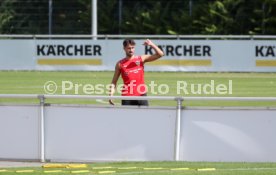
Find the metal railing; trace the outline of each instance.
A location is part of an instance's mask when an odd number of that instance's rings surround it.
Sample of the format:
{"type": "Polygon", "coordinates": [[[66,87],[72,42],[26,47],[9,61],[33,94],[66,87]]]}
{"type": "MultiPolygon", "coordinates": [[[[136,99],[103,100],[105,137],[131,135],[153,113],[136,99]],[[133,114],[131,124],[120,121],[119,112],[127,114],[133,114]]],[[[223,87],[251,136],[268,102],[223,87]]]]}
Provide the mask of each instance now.
{"type": "Polygon", "coordinates": [[[179,100],[184,101],[190,100],[195,101],[203,101],[201,100],[208,101],[212,101],[216,100],[223,101],[276,101],[276,97],[196,97],[172,96],[107,96],[77,95],[57,95],[31,94],[0,94],[0,98],[19,98],[32,99],[36,98],[38,99],[42,98],[47,99],[52,99],[56,98],[61,99],[101,99],[105,100],[109,99],[126,100],[158,100],[177,101],[179,100]]]}
{"type": "Polygon", "coordinates": [[[0,94],[0,98],[10,98],[33,99],[39,99],[40,103],[40,161],[45,163],[45,143],[44,126],[45,100],[48,99],[101,99],[106,100],[110,99],[125,100],[157,100],[176,101],[176,110],[175,137],[174,158],[176,161],[180,160],[180,148],[181,126],[181,113],[183,101],[203,101],[201,100],[208,101],[212,101],[216,100],[221,101],[276,101],[276,97],[184,97],[162,96],[107,96],[102,96],[80,95],[52,95],[30,94],[0,94]]]}
{"type": "Polygon", "coordinates": [[[276,35],[107,35],[109,34],[103,35],[31,35],[17,34],[13,35],[7,34],[2,34],[1,36],[0,34],[0,39],[6,39],[4,38],[13,39],[19,39],[17,38],[24,39],[50,39],[48,38],[55,39],[95,39],[93,38],[102,39],[122,39],[127,38],[144,39],[148,38],[155,39],[231,39],[240,40],[238,39],[247,40],[261,40],[263,39],[274,40],[276,39],[276,35]]]}

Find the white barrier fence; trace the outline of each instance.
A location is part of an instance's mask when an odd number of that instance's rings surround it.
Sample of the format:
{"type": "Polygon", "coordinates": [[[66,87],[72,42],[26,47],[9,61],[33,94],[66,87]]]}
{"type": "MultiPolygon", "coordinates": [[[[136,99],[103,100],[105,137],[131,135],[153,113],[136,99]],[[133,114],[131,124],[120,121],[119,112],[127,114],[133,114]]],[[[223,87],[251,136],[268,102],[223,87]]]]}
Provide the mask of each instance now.
{"type": "Polygon", "coordinates": [[[275,48],[276,44],[276,36],[210,36],[206,35],[200,36],[176,35],[158,35],[154,36],[142,35],[101,35],[97,36],[98,40],[92,40],[93,36],[89,35],[0,35],[0,70],[56,70],[107,71],[113,71],[116,63],[125,56],[122,44],[124,38],[132,38],[136,39],[136,54],[140,55],[149,54],[153,54],[153,50],[149,47],[143,46],[144,38],[150,38],[164,51],[164,56],[159,60],[145,64],[145,70],[152,71],[190,71],[215,72],[219,71],[238,72],[276,72],[276,52],[275,48]]]}
{"type": "Polygon", "coordinates": [[[147,107],[125,106],[102,106],[80,105],[45,105],[45,99],[58,98],[97,99],[107,99],[111,97],[105,96],[53,95],[10,95],[1,94],[0,98],[40,98],[40,105],[20,105],[4,104],[0,105],[0,159],[16,159],[48,161],[72,161],[76,162],[85,161],[153,161],[173,160],[194,161],[237,161],[260,162],[276,162],[276,142],[273,138],[276,131],[276,109],[256,108],[182,108],[182,102],[186,100],[235,100],[258,101],[276,101],[276,97],[149,97],[124,97],[118,96],[110,98],[119,99],[176,100],[176,107],[147,107]]]}

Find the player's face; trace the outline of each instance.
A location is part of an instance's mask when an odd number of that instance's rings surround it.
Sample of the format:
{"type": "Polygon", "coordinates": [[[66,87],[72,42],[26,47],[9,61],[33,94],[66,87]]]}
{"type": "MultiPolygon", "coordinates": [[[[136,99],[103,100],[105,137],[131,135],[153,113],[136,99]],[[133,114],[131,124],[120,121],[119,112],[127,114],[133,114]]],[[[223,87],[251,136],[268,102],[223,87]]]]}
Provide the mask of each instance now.
{"type": "Polygon", "coordinates": [[[129,44],[125,47],[124,48],[126,55],[126,56],[130,57],[134,55],[135,47],[135,45],[131,45],[129,44]]]}

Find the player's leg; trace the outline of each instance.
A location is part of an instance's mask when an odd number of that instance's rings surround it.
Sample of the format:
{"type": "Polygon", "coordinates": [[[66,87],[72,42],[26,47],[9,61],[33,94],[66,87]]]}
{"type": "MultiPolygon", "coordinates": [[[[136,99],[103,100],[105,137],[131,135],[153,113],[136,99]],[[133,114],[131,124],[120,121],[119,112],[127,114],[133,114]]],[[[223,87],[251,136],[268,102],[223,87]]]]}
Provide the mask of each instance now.
{"type": "MultiPolygon", "coordinates": [[[[138,100],[138,105],[141,106],[149,106],[149,104],[148,100],[138,100]]],[[[144,95],[140,95],[143,96],[147,96],[147,94],[142,94],[144,95]]]]}

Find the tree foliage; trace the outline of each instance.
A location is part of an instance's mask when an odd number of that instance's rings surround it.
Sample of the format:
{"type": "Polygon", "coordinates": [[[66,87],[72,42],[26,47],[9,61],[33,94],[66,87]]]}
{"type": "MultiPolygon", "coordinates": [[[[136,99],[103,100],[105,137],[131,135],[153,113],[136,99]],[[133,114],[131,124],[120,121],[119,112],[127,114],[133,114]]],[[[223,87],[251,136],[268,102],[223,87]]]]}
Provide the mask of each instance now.
{"type": "Polygon", "coordinates": [[[45,33],[45,29],[44,26],[47,26],[47,9],[43,8],[47,4],[48,0],[42,0],[38,1],[30,0],[21,1],[15,0],[3,0],[0,4],[0,32],[3,33],[19,34],[36,33],[45,33]],[[35,15],[32,14],[37,14],[35,15]]]}
{"type": "MultiPolygon", "coordinates": [[[[178,0],[141,0],[137,1],[131,0],[98,0],[98,34],[175,34],[222,34],[226,35],[231,34],[239,35],[244,34],[257,34],[276,35],[276,0],[178,0]]],[[[0,33],[5,34],[47,34],[49,25],[48,16],[48,0],[0,0],[0,33]]],[[[91,0],[53,0],[52,34],[91,34],[91,0]]]]}

